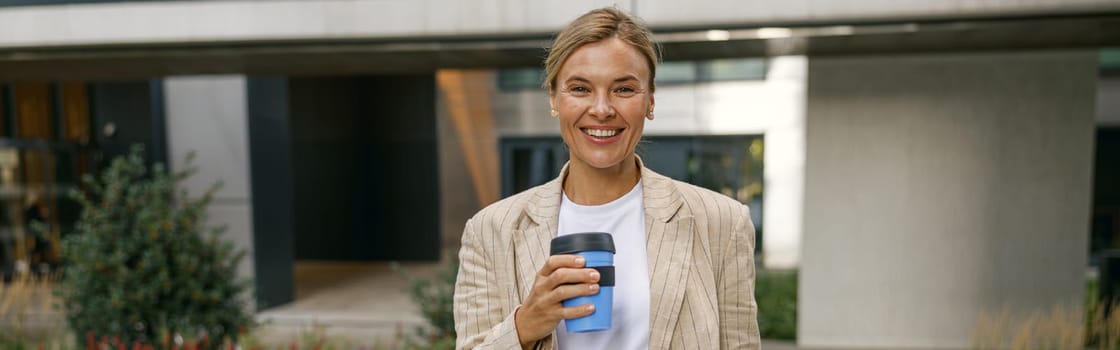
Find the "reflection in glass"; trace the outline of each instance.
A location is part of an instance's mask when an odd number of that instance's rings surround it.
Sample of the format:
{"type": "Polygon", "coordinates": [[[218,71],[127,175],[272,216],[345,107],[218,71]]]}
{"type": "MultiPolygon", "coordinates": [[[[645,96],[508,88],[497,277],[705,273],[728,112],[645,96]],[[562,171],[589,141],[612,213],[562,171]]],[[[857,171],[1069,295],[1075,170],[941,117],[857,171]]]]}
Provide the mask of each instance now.
{"type": "Polygon", "coordinates": [[[60,232],[67,232],[79,215],[76,203],[65,196],[68,191],[77,187],[80,178],[91,171],[90,165],[95,153],[90,146],[90,121],[86,85],[80,82],[55,83],[37,82],[21,82],[8,85],[5,96],[0,99],[7,106],[0,106],[0,124],[4,129],[0,136],[0,271],[6,281],[19,273],[48,273],[58,265],[60,253],[60,232]]]}

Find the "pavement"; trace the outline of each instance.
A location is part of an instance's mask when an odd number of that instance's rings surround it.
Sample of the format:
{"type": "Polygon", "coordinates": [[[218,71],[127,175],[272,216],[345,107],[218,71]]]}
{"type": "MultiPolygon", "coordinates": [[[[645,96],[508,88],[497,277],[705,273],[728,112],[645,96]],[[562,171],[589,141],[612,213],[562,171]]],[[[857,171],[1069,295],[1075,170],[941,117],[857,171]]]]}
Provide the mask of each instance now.
{"type": "MultiPolygon", "coordinates": [[[[407,280],[391,268],[389,263],[331,262],[300,261],[295,264],[295,302],[258,312],[257,319],[262,325],[260,332],[262,338],[278,341],[285,341],[318,331],[325,332],[329,337],[364,344],[392,339],[402,332],[410,332],[426,324],[417,306],[411,300],[408,292],[409,284],[407,280]]],[[[441,265],[434,263],[405,263],[400,266],[410,274],[420,278],[431,278],[441,265]]]]}
{"type": "MultiPolygon", "coordinates": [[[[300,343],[309,336],[321,335],[344,348],[352,348],[391,344],[399,340],[402,334],[410,334],[426,324],[417,307],[409,298],[409,281],[387,263],[333,262],[300,261],[294,267],[296,285],[294,302],[259,312],[256,319],[262,324],[254,334],[263,345],[287,348],[294,343],[300,343]]],[[[51,292],[53,281],[27,279],[0,287],[0,330],[7,332],[17,329],[36,338],[45,337],[67,342],[71,339],[65,326],[64,315],[52,306],[58,301],[51,292]]],[[[442,265],[434,263],[405,263],[400,266],[411,275],[421,278],[433,278],[442,265]]],[[[798,350],[793,342],[763,340],[763,348],[769,350],[798,350]]]]}

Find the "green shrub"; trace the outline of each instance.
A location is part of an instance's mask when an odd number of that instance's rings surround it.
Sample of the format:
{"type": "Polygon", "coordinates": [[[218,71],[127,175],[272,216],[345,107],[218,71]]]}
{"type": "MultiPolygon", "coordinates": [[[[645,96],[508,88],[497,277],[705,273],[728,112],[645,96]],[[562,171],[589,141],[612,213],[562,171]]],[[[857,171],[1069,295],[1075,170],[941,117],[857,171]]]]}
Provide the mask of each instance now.
{"type": "Polygon", "coordinates": [[[169,173],[160,164],[147,169],[141,147],[135,146],[129,155],[116,158],[99,176],[84,176],[85,193],[73,192],[72,196],[83,208],[74,232],[64,239],[62,253],[66,271],[57,291],[69,325],[81,345],[89,337],[119,339],[123,343],[165,344],[171,336],[201,340],[214,344],[236,339],[240,331],[251,325],[252,320],[244,305],[243,293],[248,285],[236,278],[236,267],[244,255],[218,236],[222,230],[204,228],[205,211],[217,184],[198,199],[190,199],[178,183],[194,172],[193,168],[180,173],[169,173]]]}
{"type": "Polygon", "coordinates": [[[758,305],[758,320],[761,336],[768,339],[782,339],[791,340],[796,339],[797,321],[797,307],[798,279],[796,271],[771,271],[759,270],[756,276],[756,301],[758,305]]]}
{"type": "Polygon", "coordinates": [[[404,349],[454,349],[456,340],[453,311],[454,289],[458,268],[458,262],[455,258],[450,263],[446,264],[439,269],[432,279],[419,278],[409,273],[396,263],[392,263],[392,268],[408,281],[410,287],[409,291],[411,299],[420,309],[422,315],[428,323],[428,327],[421,327],[415,330],[412,336],[402,335],[402,343],[400,347],[404,349]]]}

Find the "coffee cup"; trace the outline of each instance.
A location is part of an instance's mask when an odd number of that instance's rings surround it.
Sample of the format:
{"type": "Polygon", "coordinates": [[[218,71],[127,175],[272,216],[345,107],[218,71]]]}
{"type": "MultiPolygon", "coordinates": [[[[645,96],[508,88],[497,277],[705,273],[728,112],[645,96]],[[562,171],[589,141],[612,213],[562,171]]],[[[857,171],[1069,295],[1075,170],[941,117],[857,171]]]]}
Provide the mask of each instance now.
{"type": "Polygon", "coordinates": [[[592,268],[597,270],[600,275],[599,283],[600,288],[597,294],[572,298],[562,301],[564,307],[572,307],[589,304],[593,304],[596,310],[590,315],[565,320],[566,331],[576,333],[600,331],[609,329],[611,325],[613,298],[613,290],[615,279],[613,261],[615,250],[612,236],[608,233],[594,232],[569,234],[554,238],[551,243],[551,255],[566,254],[578,255],[586,259],[585,268],[592,268]]]}

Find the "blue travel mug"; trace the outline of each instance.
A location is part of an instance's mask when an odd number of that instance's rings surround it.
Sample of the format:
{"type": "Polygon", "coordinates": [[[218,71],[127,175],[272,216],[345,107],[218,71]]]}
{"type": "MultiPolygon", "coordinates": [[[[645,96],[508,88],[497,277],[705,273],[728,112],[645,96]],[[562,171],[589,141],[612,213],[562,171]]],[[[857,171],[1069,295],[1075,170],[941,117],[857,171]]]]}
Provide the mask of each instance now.
{"type": "Polygon", "coordinates": [[[589,296],[581,296],[565,300],[561,303],[566,307],[571,307],[588,304],[594,304],[595,311],[587,316],[565,320],[565,325],[568,332],[580,333],[606,330],[611,327],[613,296],[613,288],[615,280],[613,261],[615,250],[612,236],[607,233],[592,232],[588,233],[577,233],[556,237],[551,242],[551,255],[566,254],[573,254],[581,256],[586,260],[585,267],[596,269],[600,274],[599,284],[600,288],[597,294],[589,296]]]}

